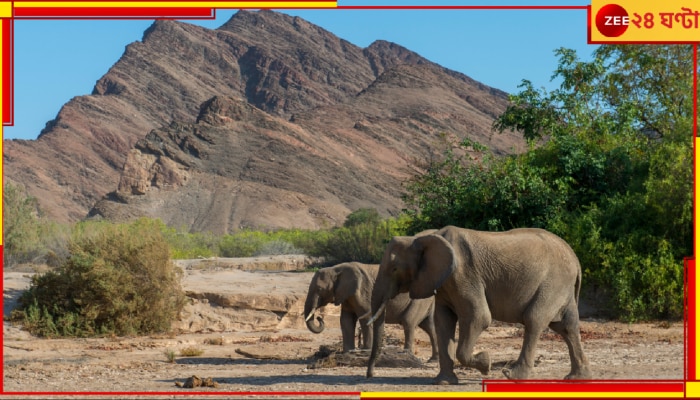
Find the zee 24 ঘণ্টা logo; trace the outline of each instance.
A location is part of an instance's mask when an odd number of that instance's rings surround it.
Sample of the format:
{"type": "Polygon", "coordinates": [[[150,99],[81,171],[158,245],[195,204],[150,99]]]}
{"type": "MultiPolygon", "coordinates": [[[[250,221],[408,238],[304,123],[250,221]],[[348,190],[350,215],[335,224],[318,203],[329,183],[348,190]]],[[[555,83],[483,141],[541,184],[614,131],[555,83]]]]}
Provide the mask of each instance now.
{"type": "Polygon", "coordinates": [[[608,38],[616,38],[622,36],[632,25],[634,39],[644,41],[658,39],[663,35],[665,42],[679,34],[686,35],[692,35],[695,42],[700,35],[698,31],[700,19],[700,12],[685,6],[676,0],[667,2],[663,4],[655,4],[647,9],[642,8],[644,3],[632,2],[620,2],[627,5],[627,9],[620,4],[606,4],[599,8],[595,15],[595,26],[600,34],[608,38]],[[630,7],[632,12],[627,12],[630,7]],[[645,36],[639,38],[640,34],[645,36]]]}
{"type": "Polygon", "coordinates": [[[622,6],[615,4],[608,4],[602,7],[601,7],[597,14],[595,19],[596,27],[600,33],[607,37],[617,37],[623,34],[627,30],[630,21],[628,13],[622,6]]]}

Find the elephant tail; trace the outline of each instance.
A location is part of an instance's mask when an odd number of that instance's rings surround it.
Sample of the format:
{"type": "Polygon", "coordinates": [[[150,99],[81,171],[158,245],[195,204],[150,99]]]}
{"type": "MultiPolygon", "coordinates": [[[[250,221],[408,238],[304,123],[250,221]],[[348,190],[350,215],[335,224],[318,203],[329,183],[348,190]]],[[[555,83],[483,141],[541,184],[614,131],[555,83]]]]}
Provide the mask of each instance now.
{"type": "Polygon", "coordinates": [[[578,271],[576,278],[575,285],[575,300],[578,307],[579,302],[580,290],[581,289],[582,273],[581,268],[579,268],[578,271]]]}

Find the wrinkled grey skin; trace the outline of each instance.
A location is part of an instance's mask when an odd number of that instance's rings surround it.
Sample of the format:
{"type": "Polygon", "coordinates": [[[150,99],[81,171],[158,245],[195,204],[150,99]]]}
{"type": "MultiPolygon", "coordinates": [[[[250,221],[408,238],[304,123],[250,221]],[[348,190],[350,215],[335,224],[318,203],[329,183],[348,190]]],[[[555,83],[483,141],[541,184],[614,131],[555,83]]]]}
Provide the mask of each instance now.
{"type": "MultiPolygon", "coordinates": [[[[340,324],[343,340],[343,352],[355,350],[355,327],[359,319],[362,342],[359,347],[369,350],[372,346],[373,332],[366,323],[371,309],[370,304],[371,296],[379,266],[350,262],[322,269],[315,273],[310,283],[304,309],[304,314],[308,329],[315,333],[323,332],[323,320],[317,316],[318,327],[314,323],[314,314],[317,309],[331,303],[341,306],[340,324]]],[[[437,359],[437,346],[433,318],[433,298],[412,300],[406,293],[396,297],[387,303],[387,314],[386,323],[400,324],[404,327],[405,341],[404,348],[412,353],[416,329],[417,325],[429,335],[433,349],[432,359],[437,359]]]]}
{"type": "Polygon", "coordinates": [[[430,235],[393,238],[385,252],[372,296],[372,315],[377,318],[372,331],[376,339],[368,364],[367,377],[374,376],[374,365],[382,344],[384,317],[380,311],[381,305],[400,293],[409,293],[414,300],[435,295],[435,322],[438,339],[440,372],[434,380],[434,384],[458,384],[458,379],[453,370],[455,355],[462,365],[478,369],[484,375],[489,373],[491,362],[488,352],[472,353],[477,338],[490,324],[492,319],[524,325],[524,339],[519,359],[502,372],[510,379],[527,379],[534,365],[536,343],[541,332],[548,326],[563,337],[567,345],[571,361],[571,371],[564,379],[590,379],[591,375],[587,358],[582,349],[579,327],[578,300],[581,282],[581,267],[572,249],[560,237],[540,229],[516,229],[505,232],[484,232],[448,226],[430,235]],[[455,342],[455,330],[459,321],[459,340],[455,342]]]}

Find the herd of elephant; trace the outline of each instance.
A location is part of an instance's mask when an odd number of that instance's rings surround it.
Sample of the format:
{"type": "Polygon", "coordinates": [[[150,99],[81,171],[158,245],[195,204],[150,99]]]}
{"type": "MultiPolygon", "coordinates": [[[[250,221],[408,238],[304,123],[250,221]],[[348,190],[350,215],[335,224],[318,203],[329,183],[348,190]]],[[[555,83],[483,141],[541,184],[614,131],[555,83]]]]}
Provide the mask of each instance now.
{"type": "Polygon", "coordinates": [[[433,360],[439,360],[439,373],[433,382],[440,385],[457,384],[458,379],[454,371],[455,356],[462,365],[476,369],[486,376],[492,365],[488,351],[472,354],[477,337],[491,324],[492,319],[524,325],[524,340],[519,358],[502,372],[507,378],[515,380],[528,379],[535,362],[535,346],[540,335],[547,326],[562,336],[568,347],[572,371],[563,379],[591,379],[589,362],[582,348],[579,326],[578,301],[581,284],[581,268],[575,253],[564,240],[546,230],[525,228],[501,232],[485,232],[448,226],[439,230],[428,230],[413,236],[394,237],[387,246],[380,265],[370,265],[353,262],[344,263],[317,271],[311,280],[304,310],[307,327],[313,332],[320,333],[324,327],[323,318],[314,315],[319,308],[331,303],[341,307],[340,323],[344,352],[355,350],[355,326],[360,323],[360,348],[371,349],[366,377],[374,377],[374,367],[383,343],[385,323],[402,325],[405,336],[404,348],[413,354],[415,327],[423,329],[430,336],[433,360]],[[456,325],[459,321],[459,338],[455,340],[456,325]]]}

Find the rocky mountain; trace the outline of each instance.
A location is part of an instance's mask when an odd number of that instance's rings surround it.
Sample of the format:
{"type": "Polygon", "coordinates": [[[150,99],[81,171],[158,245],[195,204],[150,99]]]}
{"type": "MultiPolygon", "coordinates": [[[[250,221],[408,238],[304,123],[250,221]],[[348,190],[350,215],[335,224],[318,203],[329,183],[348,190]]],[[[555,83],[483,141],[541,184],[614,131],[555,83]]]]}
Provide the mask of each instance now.
{"type": "Polygon", "coordinates": [[[157,21],[145,32],[142,40],[129,45],[118,62],[97,82],[91,95],[76,97],[65,104],[36,140],[5,140],[3,156],[5,181],[24,184],[50,216],[59,221],[75,221],[90,216],[121,220],[143,215],[161,218],[167,223],[198,231],[229,232],[244,227],[291,227],[314,228],[341,224],[348,213],[360,207],[375,207],[384,215],[396,214],[403,206],[400,198],[402,182],[417,172],[416,161],[427,157],[442,137],[473,139],[502,155],[525,148],[519,134],[491,132],[491,122],[507,106],[507,94],[429,61],[411,51],[393,43],[377,41],[362,49],[302,19],[271,11],[240,11],[218,29],[212,30],[175,21],[157,21]]]}

